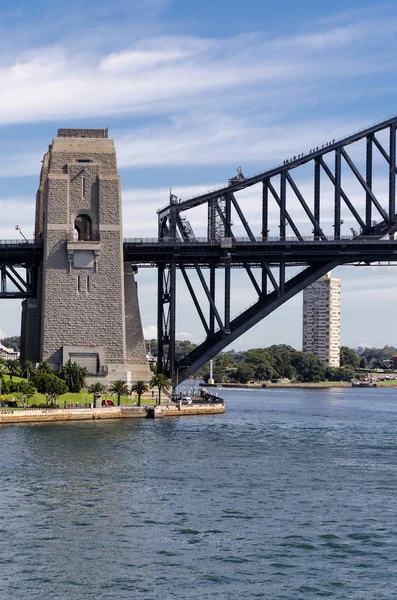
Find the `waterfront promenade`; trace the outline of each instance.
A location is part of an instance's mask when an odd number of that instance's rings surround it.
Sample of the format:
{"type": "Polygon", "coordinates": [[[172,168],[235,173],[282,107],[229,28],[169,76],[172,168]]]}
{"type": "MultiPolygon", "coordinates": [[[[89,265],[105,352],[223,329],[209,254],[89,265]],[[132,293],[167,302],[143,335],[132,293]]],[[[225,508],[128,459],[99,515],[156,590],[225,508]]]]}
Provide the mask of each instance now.
{"type": "Polygon", "coordinates": [[[138,407],[125,405],[100,408],[41,408],[11,409],[9,408],[0,410],[0,424],[73,421],[117,419],[146,418],[155,418],[206,415],[220,414],[224,413],[224,404],[220,402],[215,404],[203,403],[204,404],[182,405],[168,404],[160,406],[155,406],[151,405],[138,407]]]}

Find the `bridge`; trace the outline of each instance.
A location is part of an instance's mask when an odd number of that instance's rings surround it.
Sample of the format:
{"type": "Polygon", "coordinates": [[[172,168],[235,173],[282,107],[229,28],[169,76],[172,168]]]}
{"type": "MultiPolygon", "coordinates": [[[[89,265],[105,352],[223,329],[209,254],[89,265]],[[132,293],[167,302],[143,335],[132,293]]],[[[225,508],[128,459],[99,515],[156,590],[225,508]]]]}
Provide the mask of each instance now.
{"type": "MultiPolygon", "coordinates": [[[[397,228],[396,201],[396,116],[337,141],[333,140],[287,159],[280,165],[246,179],[241,170],[223,187],[183,201],[171,194],[169,203],[158,211],[158,237],[151,239],[138,238],[123,240],[124,261],[136,268],[149,267],[156,268],[158,273],[158,370],[181,382],[246,331],[327,272],[341,264],[366,264],[397,260],[397,242],[393,239],[397,228]],[[177,269],[181,274],[203,328],[205,340],[178,364],[175,357],[177,269]],[[231,269],[244,269],[257,297],[256,302],[236,317],[231,316],[231,269]],[[251,186],[256,192],[255,198],[250,198],[249,211],[253,208],[260,216],[259,231],[254,231],[247,217],[244,194],[251,186]],[[207,302],[207,307],[200,301],[191,273],[199,282],[207,302]],[[194,211],[199,211],[198,227],[194,223],[194,211]],[[219,294],[219,281],[223,290],[219,294]]],[[[37,273],[43,254],[43,244],[38,240],[0,242],[1,298],[34,298],[37,293],[37,273]],[[25,269],[26,277],[21,276],[20,269],[25,269]]]]}

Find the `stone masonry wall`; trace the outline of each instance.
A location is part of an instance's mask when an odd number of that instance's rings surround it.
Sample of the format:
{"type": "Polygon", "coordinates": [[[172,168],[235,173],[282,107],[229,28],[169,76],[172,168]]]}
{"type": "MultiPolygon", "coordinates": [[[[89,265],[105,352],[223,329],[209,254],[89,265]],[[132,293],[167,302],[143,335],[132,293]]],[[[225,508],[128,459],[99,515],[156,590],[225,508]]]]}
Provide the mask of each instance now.
{"type": "Polygon", "coordinates": [[[62,346],[94,347],[103,346],[106,364],[120,364],[126,361],[125,321],[120,184],[116,166],[116,158],[112,139],[80,139],[56,138],[51,148],[45,203],[45,235],[43,287],[44,291],[42,335],[42,358],[59,368],[62,362],[62,346]],[[73,239],[75,217],[81,213],[89,215],[92,221],[92,239],[98,243],[93,253],[88,241],[82,241],[70,251],[70,243],[73,239]],[[74,254],[88,247],[95,257],[94,265],[84,268],[74,268],[74,254]]]}

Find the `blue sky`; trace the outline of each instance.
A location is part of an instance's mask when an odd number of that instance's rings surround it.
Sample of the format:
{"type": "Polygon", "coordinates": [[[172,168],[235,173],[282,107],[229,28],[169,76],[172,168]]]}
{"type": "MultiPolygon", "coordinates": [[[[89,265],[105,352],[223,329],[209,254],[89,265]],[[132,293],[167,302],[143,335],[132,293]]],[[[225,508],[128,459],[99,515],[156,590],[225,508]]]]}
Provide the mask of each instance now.
{"type": "MultiPolygon", "coordinates": [[[[49,1],[14,1],[11,8],[0,0],[0,215],[0,239],[14,238],[17,223],[28,237],[32,236],[35,198],[42,156],[59,127],[107,127],[115,140],[123,189],[124,233],[126,237],[156,236],[156,208],[166,203],[169,187],[183,198],[226,182],[240,164],[245,174],[253,174],[322,142],[342,136],[397,113],[395,42],[397,30],[397,4],[359,1],[323,3],[308,1],[275,3],[229,0],[193,2],[178,0],[49,1]]],[[[343,268],[333,272],[342,279],[342,343],[351,346],[397,344],[397,325],[393,322],[397,271],[392,268],[343,268]]],[[[237,341],[234,348],[282,343],[301,346],[301,299],[300,295],[237,341]]],[[[143,323],[148,335],[156,330],[155,272],[142,269],[138,275],[143,323]]],[[[178,326],[180,337],[201,340],[202,331],[182,287],[179,295],[178,326]]],[[[0,305],[0,330],[8,335],[20,333],[20,303],[3,300],[0,305]]],[[[254,300],[237,272],[234,276],[233,308],[237,313],[254,300]]],[[[245,209],[255,223],[256,197],[247,195],[245,209]]]]}

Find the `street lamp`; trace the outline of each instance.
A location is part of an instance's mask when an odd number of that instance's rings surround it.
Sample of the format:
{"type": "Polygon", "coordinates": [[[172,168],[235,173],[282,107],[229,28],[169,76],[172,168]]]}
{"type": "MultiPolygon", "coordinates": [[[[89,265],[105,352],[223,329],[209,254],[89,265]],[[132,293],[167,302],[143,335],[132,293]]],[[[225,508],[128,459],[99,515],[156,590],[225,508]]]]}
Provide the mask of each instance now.
{"type": "Polygon", "coordinates": [[[176,374],[176,382],[175,391],[176,391],[179,384],[179,370],[182,368],[186,368],[190,365],[179,365],[181,366],[177,367],[176,374]]]}

